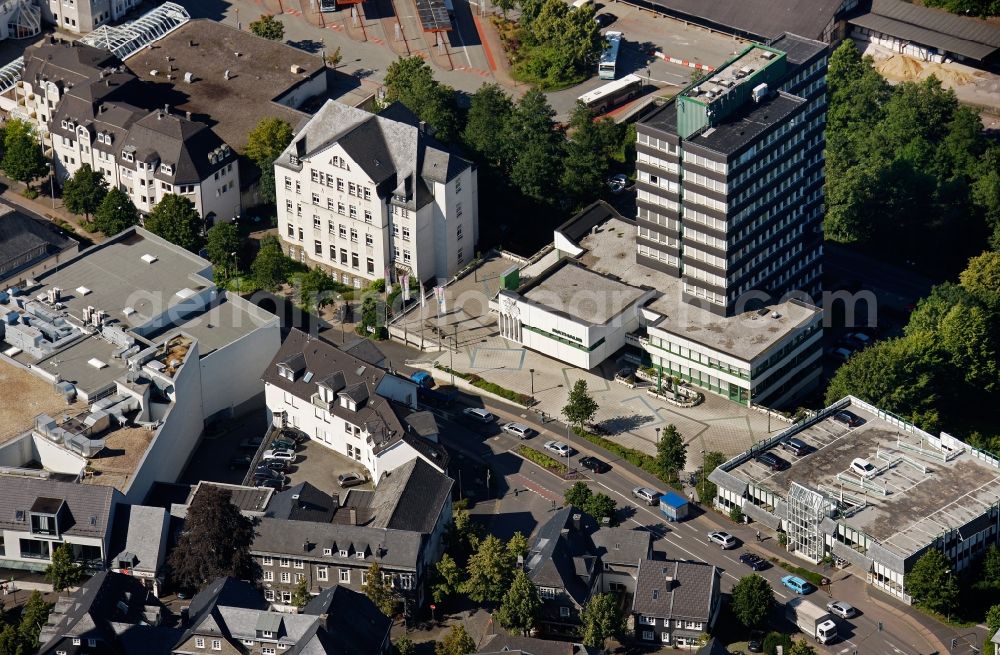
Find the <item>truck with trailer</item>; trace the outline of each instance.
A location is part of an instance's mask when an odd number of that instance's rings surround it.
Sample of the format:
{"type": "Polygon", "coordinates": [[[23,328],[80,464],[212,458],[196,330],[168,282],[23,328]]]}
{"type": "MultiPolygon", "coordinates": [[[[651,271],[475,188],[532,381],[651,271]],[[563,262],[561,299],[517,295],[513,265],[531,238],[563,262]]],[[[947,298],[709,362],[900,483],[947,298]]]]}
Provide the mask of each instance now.
{"type": "Polygon", "coordinates": [[[802,632],[824,645],[838,640],[838,629],[832,615],[825,609],[801,597],[794,597],[785,604],[785,610],[786,618],[802,632]]]}

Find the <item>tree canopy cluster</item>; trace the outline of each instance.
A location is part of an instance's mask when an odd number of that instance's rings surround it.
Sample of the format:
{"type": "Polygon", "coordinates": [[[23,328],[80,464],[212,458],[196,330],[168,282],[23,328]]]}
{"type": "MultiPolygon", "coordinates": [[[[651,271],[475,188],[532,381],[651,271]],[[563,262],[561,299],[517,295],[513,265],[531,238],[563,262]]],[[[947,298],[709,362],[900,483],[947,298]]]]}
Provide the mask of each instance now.
{"type": "Polygon", "coordinates": [[[595,494],[585,482],[579,481],[565,491],[564,497],[565,503],[582,510],[598,521],[606,517],[613,520],[617,505],[613,498],[601,492],[595,494]]]}
{"type": "Polygon", "coordinates": [[[855,355],[835,373],[826,391],[826,402],[831,402],[850,394],[890,411],[933,433],[943,429],[964,438],[974,446],[1000,454],[1000,433],[995,420],[995,409],[1000,399],[1000,252],[988,251],[971,259],[956,283],[948,282],[935,286],[929,296],[921,300],[912,313],[901,337],[880,341],[855,355]]]}
{"type": "Polygon", "coordinates": [[[605,41],[594,18],[596,10],[592,4],[576,8],[561,0],[518,0],[521,12],[511,52],[514,76],[519,79],[533,84],[544,90],[566,87],[586,79],[593,71],[605,46],[605,41]]]}
{"type": "Polygon", "coordinates": [[[924,0],[924,4],[929,6],[942,8],[950,12],[962,15],[986,17],[1000,15],[1000,0],[924,0]]]}
{"type": "Polygon", "coordinates": [[[280,119],[271,117],[261,120],[248,135],[247,144],[244,153],[261,171],[259,191],[262,200],[267,203],[274,203],[276,199],[274,183],[274,162],[283,150],[290,144],[293,137],[293,131],[291,125],[280,119]]]}
{"type": "Polygon", "coordinates": [[[255,35],[270,40],[282,41],[284,34],[284,25],[272,15],[266,14],[262,14],[257,20],[250,22],[249,27],[250,31],[255,35]]]}
{"type": "Polygon", "coordinates": [[[891,87],[875,69],[871,57],[862,57],[853,42],[847,39],[831,56],[828,75],[829,98],[826,152],[826,200],[828,209],[824,225],[826,238],[847,243],[856,243],[891,258],[944,274],[957,272],[969,257],[981,251],[989,241],[1000,246],[1000,147],[986,140],[977,111],[959,104],[954,92],[944,89],[936,77],[891,87]]]}
{"type": "Polygon", "coordinates": [[[615,161],[626,161],[629,140],[634,141],[634,132],[609,120],[596,120],[593,112],[582,105],[577,106],[567,126],[555,123],[555,113],[540,90],[531,90],[516,102],[496,84],[483,85],[471,96],[468,110],[462,111],[456,106],[454,90],[436,81],[428,64],[419,57],[397,59],[387,70],[385,102],[399,101],[433,129],[434,136],[441,141],[462,145],[479,167],[480,212],[481,238],[489,242],[509,243],[508,238],[530,250],[551,236],[551,227],[565,219],[567,214],[601,197],[603,182],[615,161]],[[511,230],[513,222],[517,222],[518,231],[511,230]]]}
{"type": "Polygon", "coordinates": [[[18,624],[10,623],[3,624],[0,633],[0,655],[26,655],[37,651],[41,645],[39,639],[41,629],[46,623],[52,606],[46,603],[41,593],[37,590],[32,592],[20,615],[20,620],[18,624]]]}

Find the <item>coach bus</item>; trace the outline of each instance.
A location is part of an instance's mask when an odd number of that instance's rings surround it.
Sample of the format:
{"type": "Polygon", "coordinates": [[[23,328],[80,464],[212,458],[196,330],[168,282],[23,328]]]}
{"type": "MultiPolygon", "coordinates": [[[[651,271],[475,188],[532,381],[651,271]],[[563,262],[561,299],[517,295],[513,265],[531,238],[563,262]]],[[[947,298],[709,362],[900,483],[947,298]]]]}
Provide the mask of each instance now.
{"type": "Polygon", "coordinates": [[[640,95],[643,85],[642,78],[632,73],[619,79],[605,84],[580,96],[578,100],[598,114],[602,114],[619,105],[640,95]]]}
{"type": "Polygon", "coordinates": [[[608,43],[606,48],[601,55],[598,71],[598,78],[603,79],[614,80],[616,77],[616,67],[622,36],[622,32],[607,32],[604,36],[608,43]]]}

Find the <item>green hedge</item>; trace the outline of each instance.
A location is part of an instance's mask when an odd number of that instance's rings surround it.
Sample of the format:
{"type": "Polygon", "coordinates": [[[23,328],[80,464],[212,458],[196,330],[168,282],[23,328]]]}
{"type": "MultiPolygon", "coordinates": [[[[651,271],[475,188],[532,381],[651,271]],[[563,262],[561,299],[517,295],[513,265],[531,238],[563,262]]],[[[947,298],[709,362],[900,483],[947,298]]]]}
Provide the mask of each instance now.
{"type": "Polygon", "coordinates": [[[789,563],[777,558],[772,558],[773,562],[790,573],[808,581],[818,588],[823,584],[824,576],[818,573],[812,571],[789,563]]]}
{"type": "Polygon", "coordinates": [[[531,396],[514,391],[488,381],[475,374],[465,373],[452,369],[447,366],[439,364],[435,364],[436,368],[446,373],[452,374],[468,382],[472,385],[478,388],[506,399],[526,407],[531,405],[531,396]]]}
{"type": "Polygon", "coordinates": [[[620,458],[654,476],[667,486],[677,490],[681,489],[663,477],[653,457],[638,450],[626,447],[608,439],[594,434],[579,427],[574,427],[573,431],[577,436],[603,448],[620,458]]]}
{"type": "Polygon", "coordinates": [[[566,474],[568,470],[565,464],[548,455],[535,450],[525,445],[520,445],[517,450],[518,454],[528,460],[533,462],[546,469],[561,476],[566,474]]]}

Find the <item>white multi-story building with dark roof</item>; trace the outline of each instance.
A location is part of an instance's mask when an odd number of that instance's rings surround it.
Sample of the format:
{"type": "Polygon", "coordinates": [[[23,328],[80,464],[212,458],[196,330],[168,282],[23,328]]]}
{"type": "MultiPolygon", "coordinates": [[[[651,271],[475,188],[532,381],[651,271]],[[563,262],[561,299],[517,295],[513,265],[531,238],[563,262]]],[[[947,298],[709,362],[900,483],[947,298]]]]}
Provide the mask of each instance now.
{"type": "Polygon", "coordinates": [[[53,551],[60,545],[67,544],[71,547],[74,558],[92,569],[101,570],[110,553],[112,524],[117,506],[125,499],[114,487],[81,484],[38,478],[38,479],[0,475],[0,495],[5,510],[0,514],[0,564],[6,568],[42,571],[48,565],[53,551]]]}
{"type": "Polygon", "coordinates": [[[386,270],[408,272],[421,282],[452,276],[474,258],[478,232],[477,171],[472,163],[450,152],[432,136],[432,132],[405,107],[397,102],[377,115],[329,100],[306,124],[274,164],[279,230],[286,250],[294,259],[323,267],[344,283],[359,287],[386,276],[386,270]]]}
{"type": "Polygon", "coordinates": [[[417,386],[412,381],[392,374],[342,351],[322,339],[312,339],[299,330],[292,330],[264,373],[265,399],[272,423],[281,427],[292,426],[308,434],[313,441],[355,460],[366,468],[372,480],[377,481],[388,472],[418,457],[440,471],[445,471],[448,455],[437,442],[436,422],[432,414],[417,410],[417,386]]]}
{"type": "Polygon", "coordinates": [[[644,559],[639,562],[632,612],[635,616],[636,639],[642,642],[692,648],[700,647],[703,638],[711,629],[718,615],[721,603],[720,577],[722,572],[715,566],[699,562],[644,559]]]}
{"type": "Polygon", "coordinates": [[[63,30],[77,34],[86,34],[106,23],[123,19],[127,13],[140,5],[139,0],[72,0],[68,2],[64,0],[44,0],[40,3],[42,7],[42,17],[48,22],[63,30]]]}
{"type": "Polygon", "coordinates": [[[168,193],[188,198],[206,220],[235,218],[240,212],[240,187],[236,153],[208,126],[172,112],[168,106],[151,111],[144,108],[149,87],[123,66],[122,62],[106,51],[83,44],[47,42],[26,51],[23,84],[24,110],[41,129],[48,132],[59,178],[65,180],[85,164],[102,173],[109,184],[126,192],[141,213],[147,213],[168,193]]]}

